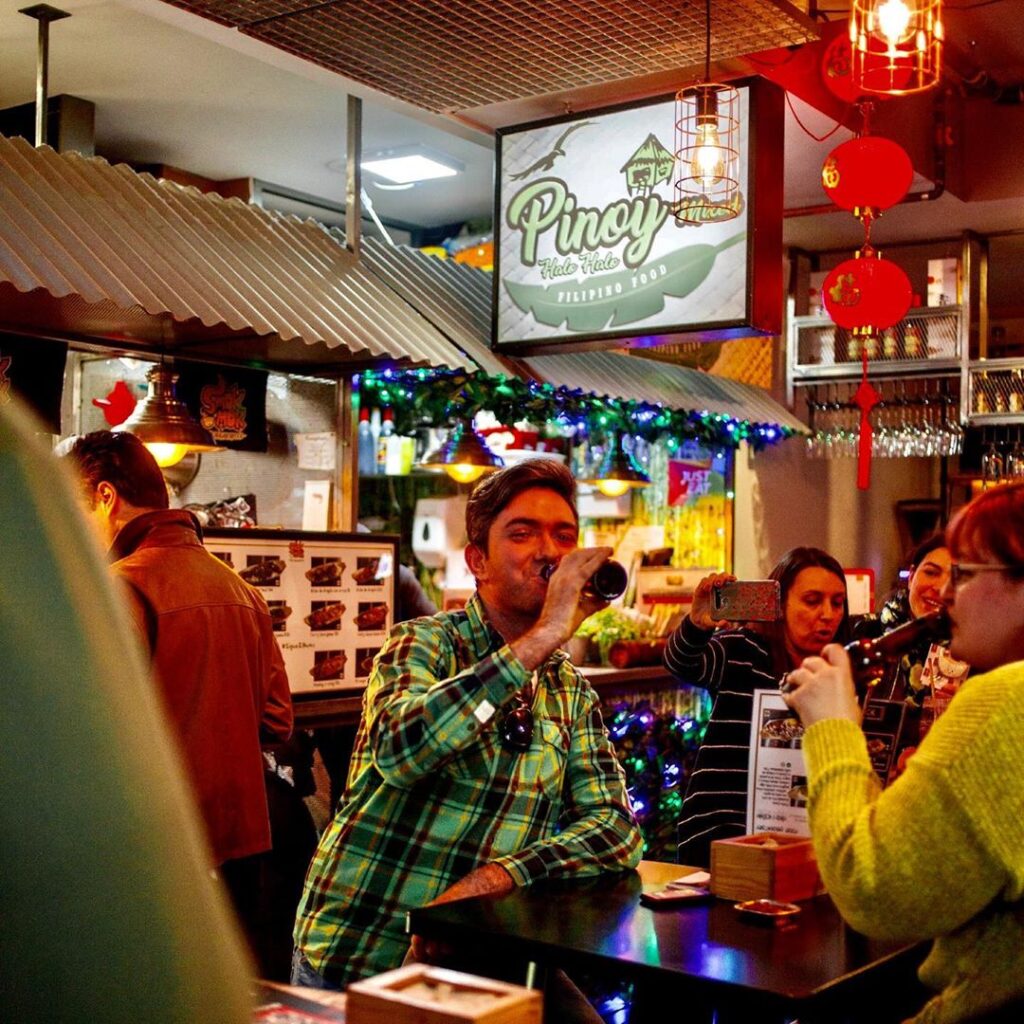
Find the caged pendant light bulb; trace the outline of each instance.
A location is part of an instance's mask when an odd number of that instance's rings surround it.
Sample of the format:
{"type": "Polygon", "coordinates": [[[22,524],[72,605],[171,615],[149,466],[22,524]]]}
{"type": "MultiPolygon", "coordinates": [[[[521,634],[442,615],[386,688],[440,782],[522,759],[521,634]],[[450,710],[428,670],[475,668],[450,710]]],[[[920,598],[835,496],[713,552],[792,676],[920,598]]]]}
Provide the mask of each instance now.
{"type": "Polygon", "coordinates": [[[690,164],[690,173],[704,192],[710,192],[716,184],[720,183],[726,172],[726,163],[717,126],[718,112],[718,98],[716,92],[701,92],[697,97],[699,107],[696,119],[696,142],[690,164]]]}
{"type": "Polygon", "coordinates": [[[900,96],[924,91],[937,85],[940,79],[943,41],[942,0],[853,0],[849,25],[849,35],[852,54],[852,83],[860,92],[879,95],[900,96]]]}
{"type": "Polygon", "coordinates": [[[148,392],[146,398],[139,402],[127,420],[112,429],[116,431],[127,431],[138,437],[154,456],[159,467],[164,468],[177,464],[190,452],[209,452],[223,450],[208,430],[195,420],[187,406],[175,393],[175,383],[179,376],[161,363],[147,372],[148,392]]]}
{"type": "Polygon", "coordinates": [[[728,220],[738,216],[742,208],[742,198],[739,189],[739,93],[735,88],[710,82],[711,24],[711,0],[706,0],[705,80],[677,92],[675,103],[675,163],[673,184],[675,193],[674,214],[677,225],[698,224],[728,220]]]}

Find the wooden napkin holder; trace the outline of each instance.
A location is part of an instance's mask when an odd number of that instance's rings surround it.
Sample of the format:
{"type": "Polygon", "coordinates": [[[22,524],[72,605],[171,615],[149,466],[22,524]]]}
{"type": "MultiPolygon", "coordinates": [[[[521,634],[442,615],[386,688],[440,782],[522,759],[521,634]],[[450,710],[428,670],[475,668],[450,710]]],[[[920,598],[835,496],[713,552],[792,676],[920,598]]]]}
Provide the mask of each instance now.
{"type": "Polygon", "coordinates": [[[542,1024],[542,998],[538,991],[481,977],[420,964],[412,964],[352,984],[347,989],[347,1024],[542,1024]]]}
{"type": "Polygon", "coordinates": [[[725,840],[716,840],[711,843],[710,887],[713,894],[722,898],[736,900],[769,899],[787,902],[808,899],[824,891],[810,839],[781,833],[763,832],[725,840]]]}

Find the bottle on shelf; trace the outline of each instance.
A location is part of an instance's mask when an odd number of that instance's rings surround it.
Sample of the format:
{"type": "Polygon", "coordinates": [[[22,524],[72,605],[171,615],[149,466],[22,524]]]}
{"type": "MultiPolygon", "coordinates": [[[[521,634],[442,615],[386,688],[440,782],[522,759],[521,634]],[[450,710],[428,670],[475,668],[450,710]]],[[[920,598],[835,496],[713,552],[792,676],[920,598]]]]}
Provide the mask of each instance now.
{"type": "Polygon", "coordinates": [[[1020,369],[1013,371],[1011,382],[1011,388],[1008,400],[1009,412],[1018,413],[1024,411],[1024,375],[1020,369]]]}
{"type": "Polygon", "coordinates": [[[990,409],[988,394],[988,382],[987,373],[983,371],[975,378],[973,393],[973,412],[981,414],[988,413],[990,409]]]}
{"type": "Polygon", "coordinates": [[[388,438],[394,434],[394,414],[392,409],[389,407],[384,409],[380,430],[377,442],[376,457],[376,474],[385,475],[387,471],[388,438]]]}
{"type": "Polygon", "coordinates": [[[371,475],[375,473],[376,467],[376,450],[371,432],[370,411],[367,407],[360,408],[358,428],[358,471],[360,475],[371,475]]]}
{"type": "Polygon", "coordinates": [[[370,429],[372,449],[372,455],[366,470],[367,475],[377,475],[380,471],[377,459],[378,455],[379,441],[381,430],[381,413],[380,409],[375,407],[370,411],[370,429]]]}
{"type": "Polygon", "coordinates": [[[911,359],[921,358],[925,353],[918,327],[913,323],[909,323],[904,334],[904,351],[906,358],[911,359]]]}
{"type": "Polygon", "coordinates": [[[879,337],[875,334],[870,334],[865,337],[864,342],[864,350],[869,360],[873,360],[877,359],[879,352],[879,337]]]}
{"type": "Polygon", "coordinates": [[[888,328],[883,332],[882,339],[882,357],[886,359],[894,359],[898,357],[898,340],[893,328],[888,328]]]}

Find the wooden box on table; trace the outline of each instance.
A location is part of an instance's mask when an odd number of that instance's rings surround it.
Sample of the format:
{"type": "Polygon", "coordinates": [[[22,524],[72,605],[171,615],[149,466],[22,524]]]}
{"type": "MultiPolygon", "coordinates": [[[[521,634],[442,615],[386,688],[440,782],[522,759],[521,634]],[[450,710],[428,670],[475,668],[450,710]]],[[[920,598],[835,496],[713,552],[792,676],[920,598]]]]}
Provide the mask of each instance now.
{"type": "Polygon", "coordinates": [[[725,840],[714,840],[711,845],[711,890],[716,896],[740,901],[766,899],[788,902],[810,898],[824,891],[810,839],[781,833],[763,832],[725,840]]]}
{"type": "Polygon", "coordinates": [[[542,999],[538,991],[477,976],[433,967],[423,964],[412,964],[350,985],[347,990],[347,1024],[542,1024],[542,999]]]}

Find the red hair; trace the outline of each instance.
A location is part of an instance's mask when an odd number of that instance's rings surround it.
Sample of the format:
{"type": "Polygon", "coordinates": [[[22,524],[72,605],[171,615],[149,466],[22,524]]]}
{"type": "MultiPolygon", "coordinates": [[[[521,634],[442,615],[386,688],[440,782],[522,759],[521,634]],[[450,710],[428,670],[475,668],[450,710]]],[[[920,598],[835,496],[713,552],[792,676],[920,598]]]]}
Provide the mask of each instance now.
{"type": "Polygon", "coordinates": [[[990,559],[1001,564],[1018,569],[1024,576],[1024,481],[1014,481],[985,490],[957,513],[947,528],[946,535],[948,546],[954,558],[975,559],[990,559]]]}

